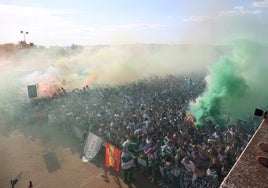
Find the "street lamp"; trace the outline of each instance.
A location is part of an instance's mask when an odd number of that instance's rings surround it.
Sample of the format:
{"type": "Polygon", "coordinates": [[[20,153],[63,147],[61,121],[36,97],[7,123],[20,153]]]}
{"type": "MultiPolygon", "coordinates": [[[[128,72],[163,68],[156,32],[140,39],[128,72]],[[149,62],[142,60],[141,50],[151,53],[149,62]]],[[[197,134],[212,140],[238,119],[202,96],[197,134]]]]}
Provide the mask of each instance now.
{"type": "Polygon", "coordinates": [[[26,43],[25,35],[30,33],[28,31],[24,32],[25,31],[20,31],[21,35],[22,33],[24,37],[24,42],[26,43]]]}

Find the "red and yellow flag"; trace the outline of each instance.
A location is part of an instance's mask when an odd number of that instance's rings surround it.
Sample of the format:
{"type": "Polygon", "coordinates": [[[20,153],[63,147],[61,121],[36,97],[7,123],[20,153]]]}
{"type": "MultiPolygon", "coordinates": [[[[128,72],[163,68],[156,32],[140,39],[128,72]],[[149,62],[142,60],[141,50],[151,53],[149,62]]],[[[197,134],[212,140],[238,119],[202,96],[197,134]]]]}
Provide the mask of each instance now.
{"type": "Polygon", "coordinates": [[[119,149],[107,142],[105,142],[106,153],[105,156],[106,154],[105,161],[105,166],[108,167],[113,167],[115,171],[119,172],[120,168],[120,159],[121,151],[119,149]]]}

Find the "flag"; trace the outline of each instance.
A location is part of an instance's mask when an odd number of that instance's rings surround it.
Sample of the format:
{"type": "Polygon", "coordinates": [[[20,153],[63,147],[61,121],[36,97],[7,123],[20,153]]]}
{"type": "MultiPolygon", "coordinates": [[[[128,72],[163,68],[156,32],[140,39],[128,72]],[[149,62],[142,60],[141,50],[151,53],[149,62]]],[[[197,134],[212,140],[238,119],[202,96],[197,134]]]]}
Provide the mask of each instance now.
{"type": "Polygon", "coordinates": [[[84,153],[85,157],[87,160],[91,160],[96,156],[100,149],[103,143],[103,139],[94,134],[90,132],[89,132],[88,136],[84,149],[84,153]]]}
{"type": "Polygon", "coordinates": [[[106,153],[105,156],[106,156],[105,159],[105,166],[108,167],[113,167],[115,171],[119,172],[120,168],[120,159],[121,151],[119,149],[107,142],[105,142],[106,153]]]}

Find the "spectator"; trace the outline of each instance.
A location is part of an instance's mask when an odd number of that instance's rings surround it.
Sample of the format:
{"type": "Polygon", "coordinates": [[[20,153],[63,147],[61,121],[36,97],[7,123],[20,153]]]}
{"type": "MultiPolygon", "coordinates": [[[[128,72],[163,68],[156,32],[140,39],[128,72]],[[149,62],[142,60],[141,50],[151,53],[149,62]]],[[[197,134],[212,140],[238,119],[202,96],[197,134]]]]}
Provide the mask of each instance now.
{"type": "MultiPolygon", "coordinates": [[[[264,156],[257,156],[256,160],[263,166],[267,168],[268,168],[268,158],[264,156]]],[[[262,142],[258,143],[258,146],[262,151],[267,152],[268,152],[268,143],[265,143],[262,142]]]]}
{"type": "Polygon", "coordinates": [[[214,185],[218,184],[218,179],[219,181],[218,176],[218,174],[216,170],[217,168],[215,164],[211,164],[213,165],[210,165],[206,171],[206,175],[208,176],[210,185],[214,185]]]}
{"type": "Polygon", "coordinates": [[[32,181],[29,181],[29,183],[28,188],[33,188],[33,186],[32,181]]]}
{"type": "Polygon", "coordinates": [[[191,175],[192,175],[193,179],[191,180],[195,181],[196,177],[197,176],[193,176],[193,174],[195,170],[195,168],[196,168],[194,163],[192,162],[188,156],[186,156],[186,158],[185,156],[181,162],[185,168],[187,173],[191,175]]]}
{"type": "Polygon", "coordinates": [[[10,181],[12,188],[14,188],[16,183],[18,182],[18,179],[13,179],[15,180],[10,180],[10,181]]]}
{"type": "Polygon", "coordinates": [[[88,87],[80,89],[75,89],[69,92],[65,88],[64,96],[61,94],[48,98],[34,100],[34,108],[24,107],[30,115],[43,110],[51,113],[45,113],[49,116],[48,123],[51,128],[55,128],[62,129],[65,133],[80,139],[85,143],[86,136],[89,130],[101,137],[105,140],[122,149],[122,145],[130,135],[135,135],[141,143],[139,148],[143,158],[147,161],[148,173],[154,183],[162,178],[165,184],[171,186],[177,185],[178,181],[174,180],[185,173],[189,173],[197,179],[199,178],[205,181],[207,179],[202,170],[207,170],[211,165],[215,166],[210,171],[216,170],[217,174],[217,179],[221,182],[222,170],[222,166],[226,170],[224,161],[227,157],[230,166],[232,166],[250,138],[244,135],[252,135],[252,133],[231,124],[230,119],[222,126],[216,125],[211,121],[203,122],[203,126],[197,128],[194,124],[194,118],[186,110],[189,102],[197,97],[205,88],[205,84],[203,75],[191,77],[194,84],[190,85],[183,77],[168,76],[162,78],[155,76],[122,86],[118,86],[114,87],[110,86],[104,87],[99,86],[93,89],[88,87]],[[185,168],[185,171],[180,169],[185,168]]]}
{"type": "Polygon", "coordinates": [[[223,165],[221,169],[222,178],[225,178],[228,174],[231,169],[231,166],[228,158],[224,158],[223,163],[223,165]]]}
{"type": "Polygon", "coordinates": [[[264,156],[257,156],[256,160],[260,163],[258,164],[260,164],[265,167],[268,168],[268,158],[264,156]]]}

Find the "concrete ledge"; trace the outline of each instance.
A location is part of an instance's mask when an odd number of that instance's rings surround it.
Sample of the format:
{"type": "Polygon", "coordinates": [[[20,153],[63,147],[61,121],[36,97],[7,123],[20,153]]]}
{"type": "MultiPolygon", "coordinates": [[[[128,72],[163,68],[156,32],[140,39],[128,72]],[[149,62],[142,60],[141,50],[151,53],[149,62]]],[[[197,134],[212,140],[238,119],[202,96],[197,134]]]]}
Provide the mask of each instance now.
{"type": "Polygon", "coordinates": [[[233,167],[222,183],[220,188],[236,188],[240,187],[247,188],[268,188],[268,168],[266,168],[261,165],[256,161],[256,156],[260,155],[268,157],[268,152],[264,152],[257,147],[258,142],[268,142],[268,119],[262,121],[262,122],[253,136],[245,149],[242,153],[233,167]]]}

